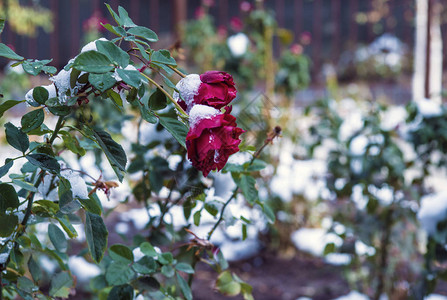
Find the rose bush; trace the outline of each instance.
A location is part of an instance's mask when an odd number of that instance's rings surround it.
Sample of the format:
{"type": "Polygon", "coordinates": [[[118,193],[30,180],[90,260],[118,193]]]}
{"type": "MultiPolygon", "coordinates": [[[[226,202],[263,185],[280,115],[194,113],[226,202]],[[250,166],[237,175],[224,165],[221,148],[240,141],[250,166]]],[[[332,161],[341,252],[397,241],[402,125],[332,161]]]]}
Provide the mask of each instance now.
{"type": "MultiPolygon", "coordinates": [[[[105,28],[116,37],[110,40],[100,39],[88,44],[61,71],[47,64],[52,61],[25,59],[0,42],[0,57],[12,60],[28,74],[36,76],[44,72],[53,84],[35,87],[21,100],[8,100],[0,103],[0,115],[26,101],[29,105],[20,120],[14,119],[5,124],[5,138],[9,146],[3,152],[5,161],[0,170],[0,299],[44,299],[65,298],[75,294],[77,289],[87,290],[101,299],[133,299],[135,294],[147,299],[192,299],[191,286],[197,262],[209,264],[217,272],[216,289],[227,295],[242,294],[245,299],[252,299],[251,287],[230,271],[221,251],[214,251],[218,245],[212,238],[213,233],[238,222],[241,227],[241,240],[247,239],[248,228],[254,227],[248,214],[233,214],[227,207],[232,200],[246,199],[241,204],[263,212],[263,222],[274,223],[275,217],[269,203],[259,197],[255,179],[266,165],[259,158],[260,151],[249,145],[242,146],[239,137],[243,131],[239,128],[228,104],[235,98],[236,92],[231,75],[216,71],[186,76],[179,70],[175,59],[167,49],[156,50],[150,44],[158,40],[158,36],[148,28],[134,24],[123,7],[118,7],[118,14],[106,4],[117,25],[105,24],[105,28]],[[214,188],[193,166],[207,174],[212,170],[222,169],[231,154],[239,151],[239,146],[250,157],[249,161],[234,163],[227,169],[234,181],[233,190],[225,199],[213,196],[214,188]],[[119,226],[111,231],[108,216],[113,213],[122,220],[133,213],[114,208],[125,207],[128,202],[141,207],[147,220],[137,231],[128,231],[119,226]],[[187,114],[175,99],[189,99],[187,114]],[[39,268],[45,260],[54,265],[54,269],[39,268]],[[172,81],[176,75],[184,77],[176,86],[172,81]],[[116,243],[117,233],[122,237],[122,244],[116,243]],[[163,78],[163,86],[153,78],[163,78]],[[201,225],[202,236],[195,235],[201,225]],[[86,271],[85,263],[95,272],[86,271]],[[181,248],[177,247],[179,241],[185,242],[181,248]],[[203,237],[203,228],[209,233],[203,237]],[[130,58],[138,57],[137,63],[130,58]]],[[[0,22],[1,33],[4,22],[0,22]]]]}

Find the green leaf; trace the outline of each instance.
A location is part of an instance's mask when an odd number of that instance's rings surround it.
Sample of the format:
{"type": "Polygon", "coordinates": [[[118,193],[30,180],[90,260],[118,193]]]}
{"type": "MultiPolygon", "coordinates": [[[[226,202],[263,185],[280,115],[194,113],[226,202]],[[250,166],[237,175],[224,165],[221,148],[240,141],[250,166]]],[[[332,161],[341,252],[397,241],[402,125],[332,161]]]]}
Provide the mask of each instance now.
{"type": "Polygon", "coordinates": [[[69,132],[64,131],[60,131],[61,135],[62,133],[62,138],[64,142],[64,145],[72,152],[81,156],[85,155],[86,151],[85,149],[81,147],[79,142],[77,138],[72,136],[69,132]]]}
{"type": "Polygon", "coordinates": [[[28,268],[34,281],[37,282],[41,279],[42,275],[42,273],[41,269],[39,265],[34,259],[32,255],[31,255],[29,259],[27,264],[28,266],[28,268]]]}
{"type": "Polygon", "coordinates": [[[17,179],[13,179],[12,181],[15,185],[28,191],[35,192],[37,192],[37,188],[32,184],[28,182],[17,179]]]}
{"type": "Polygon", "coordinates": [[[70,87],[73,89],[76,85],[78,78],[81,73],[81,71],[76,69],[72,69],[70,73],[70,87]]]}
{"type": "Polygon", "coordinates": [[[140,248],[141,252],[147,256],[152,257],[156,257],[158,254],[152,245],[148,242],[143,242],[140,246],[140,248]]]}
{"type": "Polygon", "coordinates": [[[48,233],[50,240],[57,251],[64,253],[67,249],[68,243],[64,234],[62,230],[57,226],[51,223],[50,223],[48,227],[48,233]]]}
{"type": "Polygon", "coordinates": [[[8,208],[12,208],[14,209],[19,207],[19,201],[17,193],[12,185],[5,183],[0,183],[0,213],[4,213],[8,208]]]}
{"type": "Polygon", "coordinates": [[[59,222],[59,223],[70,238],[76,238],[78,235],[75,229],[71,223],[67,215],[62,215],[62,217],[56,217],[56,218],[59,222]]]}
{"type": "Polygon", "coordinates": [[[133,300],[134,298],[134,291],[133,287],[128,284],[123,285],[115,286],[114,286],[110,292],[107,297],[107,300],[133,300]]]}
{"type": "Polygon", "coordinates": [[[176,270],[187,273],[188,274],[194,274],[194,269],[189,264],[185,263],[179,263],[175,266],[176,270]]]}
{"type": "Polygon", "coordinates": [[[22,66],[25,72],[34,76],[38,75],[41,71],[43,71],[47,73],[53,74],[58,70],[54,67],[50,66],[45,66],[53,60],[51,59],[47,60],[25,60],[22,64],[22,66]]]}
{"type": "Polygon", "coordinates": [[[7,215],[0,212],[0,237],[8,237],[13,233],[16,228],[18,224],[18,217],[15,215],[7,215]]]}
{"type": "Polygon", "coordinates": [[[141,290],[147,290],[151,292],[155,292],[160,290],[160,283],[153,277],[148,276],[144,276],[137,279],[136,283],[137,287],[141,290]]]}
{"type": "Polygon", "coordinates": [[[156,33],[148,28],[141,26],[136,26],[127,30],[127,33],[130,34],[143,38],[150,42],[154,42],[158,41],[158,37],[156,33]]]}
{"type": "Polygon", "coordinates": [[[103,131],[94,131],[94,136],[98,144],[101,148],[105,154],[119,179],[121,182],[123,179],[123,173],[125,169],[127,162],[127,158],[126,154],[121,145],[115,142],[112,138],[107,132],[103,131]]]}
{"type": "Polygon", "coordinates": [[[194,225],[199,226],[200,224],[201,215],[201,211],[196,211],[193,216],[194,225]]]}
{"type": "Polygon", "coordinates": [[[109,41],[105,41],[97,40],[95,43],[97,47],[97,50],[107,56],[113,63],[118,65],[122,67],[123,68],[127,67],[129,64],[130,57],[128,53],[124,51],[113,43],[109,41]]]}
{"type": "MultiPolygon", "coordinates": [[[[106,6],[113,18],[116,22],[117,24],[122,25],[122,22],[120,18],[113,10],[110,6],[109,4],[105,3],[106,6]]],[[[105,24],[108,25],[110,24],[105,24]]]]}
{"type": "Polygon", "coordinates": [[[157,88],[155,92],[150,96],[149,101],[149,108],[152,110],[160,110],[166,108],[167,104],[167,98],[165,94],[159,89],[157,88]]]}
{"type": "Polygon", "coordinates": [[[53,173],[59,173],[60,171],[60,166],[57,160],[54,158],[46,154],[36,153],[38,154],[30,154],[26,156],[27,160],[34,165],[38,166],[39,167],[44,170],[46,170],[53,173]]]}
{"type": "Polygon", "coordinates": [[[134,259],[133,253],[131,249],[124,245],[120,244],[114,244],[116,245],[112,245],[109,249],[109,256],[115,261],[122,262],[128,264],[132,263],[134,259]]]}
{"type": "Polygon", "coordinates": [[[268,204],[264,203],[263,208],[264,213],[267,218],[269,222],[273,224],[274,223],[276,219],[275,214],[271,208],[268,204]]]}
{"type": "Polygon", "coordinates": [[[43,123],[45,115],[43,109],[43,108],[35,110],[34,110],[24,115],[21,120],[22,130],[23,132],[27,133],[31,131],[32,130],[39,128],[42,123],[43,123]]]}
{"type": "Polygon", "coordinates": [[[23,131],[19,129],[11,123],[9,122],[4,125],[5,129],[6,137],[7,142],[16,149],[22,152],[23,153],[28,149],[29,145],[29,141],[28,137],[23,131]]]}
{"type": "Polygon", "coordinates": [[[73,64],[73,67],[81,71],[92,73],[105,73],[111,71],[115,68],[109,58],[103,54],[93,50],[91,51],[87,51],[82,53],[77,56],[73,64]]]}
{"type": "Polygon", "coordinates": [[[125,284],[132,280],[135,276],[136,275],[132,268],[130,268],[127,264],[120,262],[112,262],[108,267],[106,271],[106,278],[107,282],[111,285],[120,285],[125,284]]]}
{"type": "Polygon", "coordinates": [[[106,93],[107,97],[109,97],[118,107],[122,108],[123,106],[123,101],[120,95],[116,92],[112,90],[107,90],[106,93]]]}
{"type": "Polygon", "coordinates": [[[20,277],[17,282],[17,288],[23,291],[28,293],[32,293],[38,289],[30,279],[24,276],[22,277],[20,277]]]}
{"type": "Polygon", "coordinates": [[[145,256],[131,266],[133,267],[133,269],[137,272],[143,274],[151,274],[156,272],[157,266],[155,261],[152,257],[146,256],[145,256]]]}
{"type": "Polygon", "coordinates": [[[48,90],[40,86],[33,88],[33,99],[37,102],[41,104],[45,104],[49,97],[49,93],[48,90]]]}
{"type": "Polygon", "coordinates": [[[57,116],[65,116],[71,113],[71,107],[69,106],[64,105],[60,106],[56,105],[58,106],[49,106],[47,107],[49,111],[53,114],[57,116]]]}
{"type": "Polygon", "coordinates": [[[130,102],[134,105],[138,106],[139,109],[141,114],[141,117],[146,121],[153,124],[157,123],[158,119],[155,115],[148,107],[148,101],[149,97],[147,96],[142,97],[139,102],[138,99],[136,99],[132,102],[130,102]]]}
{"type": "Polygon", "coordinates": [[[246,170],[250,172],[253,171],[259,171],[263,169],[267,166],[267,163],[261,160],[257,159],[256,158],[250,166],[248,161],[246,164],[247,164],[246,170]]]}
{"type": "Polygon", "coordinates": [[[113,87],[116,83],[117,82],[114,77],[113,79],[112,73],[108,73],[98,74],[90,73],[88,79],[91,84],[97,89],[102,92],[104,92],[109,89],[113,87]]]}
{"type": "Polygon", "coordinates": [[[136,43],[135,43],[140,52],[140,53],[144,59],[149,60],[150,60],[150,56],[149,55],[146,51],[146,49],[139,43],[142,41],[137,40],[136,43]]]}
{"type": "Polygon", "coordinates": [[[172,58],[169,51],[164,49],[162,49],[160,50],[154,51],[151,56],[151,62],[154,62],[167,65],[171,65],[176,66],[177,64],[174,58],[172,58]]]}
{"type": "Polygon", "coordinates": [[[105,275],[98,275],[91,280],[89,285],[91,289],[92,290],[96,292],[101,290],[107,287],[107,283],[105,277],[105,275]]]}
{"type": "Polygon", "coordinates": [[[89,250],[94,261],[98,263],[102,260],[105,251],[107,247],[107,243],[108,233],[107,229],[101,217],[95,214],[89,213],[91,212],[86,212],[86,222],[85,226],[86,236],[87,241],[89,250]]]}
{"type": "Polygon", "coordinates": [[[123,81],[133,87],[138,88],[141,84],[143,82],[147,82],[145,78],[141,75],[139,71],[135,70],[128,70],[117,68],[116,71],[123,81]]]}
{"type": "Polygon", "coordinates": [[[24,101],[26,100],[19,101],[13,100],[10,100],[6,101],[1,104],[0,105],[0,117],[2,117],[5,112],[16,105],[20,103],[26,102],[24,101]]]}
{"type": "Polygon", "coordinates": [[[175,275],[175,271],[173,267],[170,265],[163,265],[161,269],[161,273],[165,276],[169,278],[173,277],[175,275]]]}
{"type": "Polygon", "coordinates": [[[128,15],[127,11],[123,8],[123,7],[119,6],[118,7],[119,18],[121,19],[123,27],[134,27],[136,26],[128,15]]]}
{"type": "Polygon", "coordinates": [[[168,116],[161,116],[160,114],[159,119],[160,123],[184,148],[186,148],[186,144],[185,143],[187,134],[189,129],[188,128],[184,123],[180,121],[176,118],[168,116]]]}
{"type": "Polygon", "coordinates": [[[51,285],[49,293],[51,297],[59,297],[66,298],[68,297],[70,293],[70,289],[72,288],[74,284],[73,280],[69,274],[68,272],[63,272],[54,276],[52,280],[51,281],[51,285]]]}
{"type": "Polygon", "coordinates": [[[9,160],[9,162],[8,159],[4,162],[7,162],[1,167],[0,168],[0,178],[7,174],[12,166],[13,166],[13,162],[14,162],[13,160],[9,160]]]}
{"type": "Polygon", "coordinates": [[[2,43],[0,43],[0,55],[1,57],[5,57],[14,60],[22,60],[25,58],[17,54],[11,49],[6,45],[2,43]]]}
{"type": "Polygon", "coordinates": [[[83,208],[92,213],[97,215],[101,215],[101,208],[97,202],[92,198],[88,198],[90,199],[79,199],[80,202],[83,207],[83,208]]]}
{"type": "Polygon", "coordinates": [[[193,298],[192,294],[191,289],[188,284],[183,277],[178,274],[177,275],[176,274],[179,285],[182,292],[185,297],[186,300],[192,300],[193,298]]]}
{"type": "Polygon", "coordinates": [[[247,175],[243,174],[237,182],[236,182],[239,188],[241,189],[246,201],[253,205],[258,198],[258,192],[255,186],[256,182],[255,178],[249,175],[247,175]]]}
{"type": "Polygon", "coordinates": [[[168,252],[160,254],[159,253],[158,258],[159,262],[164,265],[171,264],[173,261],[173,257],[172,253],[168,252]]]}
{"type": "Polygon", "coordinates": [[[225,271],[219,275],[216,284],[217,289],[223,294],[229,296],[234,296],[238,295],[241,291],[241,285],[233,279],[232,275],[231,275],[230,271],[225,271]]]}
{"type": "Polygon", "coordinates": [[[205,210],[213,216],[216,216],[218,214],[220,205],[222,203],[220,203],[216,201],[209,201],[204,204],[204,206],[205,210]]]}
{"type": "Polygon", "coordinates": [[[243,241],[246,240],[247,236],[247,226],[246,224],[242,224],[242,239],[243,241]]]}

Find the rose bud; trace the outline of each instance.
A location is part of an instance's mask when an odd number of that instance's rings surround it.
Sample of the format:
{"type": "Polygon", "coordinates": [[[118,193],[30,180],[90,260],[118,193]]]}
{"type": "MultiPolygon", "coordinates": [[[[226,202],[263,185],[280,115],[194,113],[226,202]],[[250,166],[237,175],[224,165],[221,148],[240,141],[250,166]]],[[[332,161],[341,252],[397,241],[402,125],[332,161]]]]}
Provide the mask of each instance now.
{"type": "Polygon", "coordinates": [[[236,123],[236,118],[227,112],[223,113],[213,107],[202,105],[194,105],[190,112],[190,129],[186,138],[186,142],[188,157],[194,167],[202,172],[205,177],[209,174],[209,172],[216,169],[220,171],[225,165],[229,156],[239,151],[238,145],[242,142],[238,137],[245,131],[238,127],[236,123]]]}
{"type": "Polygon", "coordinates": [[[188,113],[194,105],[199,104],[211,106],[217,109],[227,106],[236,96],[237,92],[231,75],[225,72],[217,71],[208,71],[201,75],[193,74],[188,75],[177,83],[176,87],[179,92],[174,92],[173,97],[188,113]]]}

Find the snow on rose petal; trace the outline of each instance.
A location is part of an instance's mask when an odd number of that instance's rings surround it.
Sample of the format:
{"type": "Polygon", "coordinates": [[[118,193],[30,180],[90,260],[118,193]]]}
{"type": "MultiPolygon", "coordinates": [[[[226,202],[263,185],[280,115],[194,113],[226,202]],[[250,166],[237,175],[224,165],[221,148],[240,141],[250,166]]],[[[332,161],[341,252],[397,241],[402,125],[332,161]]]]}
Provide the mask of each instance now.
{"type": "Polygon", "coordinates": [[[224,167],[228,160],[229,156],[239,151],[239,145],[241,141],[238,137],[245,131],[238,127],[236,123],[236,118],[227,112],[222,114],[219,110],[203,105],[196,105],[191,109],[190,116],[190,129],[186,138],[186,142],[188,157],[194,167],[203,172],[204,177],[208,175],[211,170],[220,170],[224,167]]]}

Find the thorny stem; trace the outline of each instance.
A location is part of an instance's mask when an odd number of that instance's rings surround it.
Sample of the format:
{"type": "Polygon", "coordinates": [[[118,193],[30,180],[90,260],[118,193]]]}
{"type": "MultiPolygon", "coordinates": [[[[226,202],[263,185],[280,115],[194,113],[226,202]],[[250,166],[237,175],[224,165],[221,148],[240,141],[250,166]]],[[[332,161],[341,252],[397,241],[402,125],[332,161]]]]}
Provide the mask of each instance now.
{"type": "MultiPolygon", "coordinates": [[[[263,144],[254,154],[251,160],[247,166],[251,166],[255,160],[260,155],[263,150],[268,144],[272,143],[273,139],[281,134],[281,128],[278,126],[276,126],[273,131],[266,139],[263,144]]],[[[229,203],[236,197],[238,189],[238,187],[236,187],[233,192],[231,196],[224,204],[220,213],[219,219],[218,220],[208,234],[208,235],[207,239],[210,240],[214,232],[223,220],[224,212],[229,203]]]]}
{"type": "Polygon", "coordinates": [[[188,118],[188,115],[178,103],[173,98],[167,91],[152,79],[145,74],[140,72],[140,74],[146,78],[154,85],[165,94],[168,98],[175,106],[182,116],[188,118]]]}

